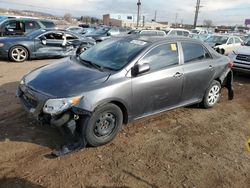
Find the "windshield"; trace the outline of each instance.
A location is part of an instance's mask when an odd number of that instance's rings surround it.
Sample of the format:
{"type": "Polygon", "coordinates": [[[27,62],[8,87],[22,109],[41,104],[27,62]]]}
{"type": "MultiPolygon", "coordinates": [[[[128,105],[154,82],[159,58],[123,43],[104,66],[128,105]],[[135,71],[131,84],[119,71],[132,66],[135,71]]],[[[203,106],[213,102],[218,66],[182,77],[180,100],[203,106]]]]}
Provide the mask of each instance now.
{"type": "Polygon", "coordinates": [[[211,36],[205,40],[205,42],[209,42],[219,44],[224,44],[228,41],[228,37],[226,36],[211,36]]]}
{"type": "Polygon", "coordinates": [[[244,44],[246,46],[250,46],[250,37],[249,40],[248,38],[244,44]]]}
{"type": "Polygon", "coordinates": [[[110,29],[111,28],[101,28],[97,30],[93,33],[96,34],[103,34],[107,33],[110,29]]]}
{"type": "Polygon", "coordinates": [[[129,63],[136,55],[148,46],[148,43],[143,41],[123,38],[121,39],[109,39],[102,42],[92,47],[81,54],[80,57],[81,60],[91,62],[101,67],[113,70],[119,70],[129,63]]]}

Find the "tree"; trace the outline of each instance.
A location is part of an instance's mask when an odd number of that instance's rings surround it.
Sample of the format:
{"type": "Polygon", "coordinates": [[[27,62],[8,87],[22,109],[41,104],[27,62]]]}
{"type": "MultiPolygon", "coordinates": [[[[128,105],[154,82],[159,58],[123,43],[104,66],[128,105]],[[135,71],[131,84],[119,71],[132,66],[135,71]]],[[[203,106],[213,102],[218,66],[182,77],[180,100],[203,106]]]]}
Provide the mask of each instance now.
{"type": "Polygon", "coordinates": [[[208,19],[207,19],[203,21],[204,27],[205,25],[208,29],[209,28],[213,26],[213,21],[208,19]]]}
{"type": "Polygon", "coordinates": [[[68,13],[67,12],[64,16],[64,20],[66,20],[68,22],[72,22],[72,15],[68,13]]]}

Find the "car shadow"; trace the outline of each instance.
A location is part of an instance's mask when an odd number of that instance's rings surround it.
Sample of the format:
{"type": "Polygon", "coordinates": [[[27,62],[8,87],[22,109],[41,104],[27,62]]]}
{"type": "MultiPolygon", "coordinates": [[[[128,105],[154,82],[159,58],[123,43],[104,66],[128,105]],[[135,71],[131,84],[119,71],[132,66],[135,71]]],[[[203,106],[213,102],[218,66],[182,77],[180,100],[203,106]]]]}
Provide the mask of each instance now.
{"type": "Polygon", "coordinates": [[[234,81],[237,82],[241,83],[242,84],[249,84],[250,82],[250,73],[239,72],[235,72],[237,73],[234,73],[234,81]]]}
{"type": "Polygon", "coordinates": [[[0,187],[7,188],[44,188],[46,187],[33,183],[21,178],[14,177],[12,178],[4,178],[0,179],[0,187]]]}
{"type": "Polygon", "coordinates": [[[13,141],[33,143],[39,145],[47,147],[54,149],[59,146],[65,142],[58,130],[49,126],[44,125],[40,125],[37,121],[29,117],[22,107],[18,99],[15,95],[17,86],[18,86],[18,82],[10,82],[12,83],[7,83],[0,86],[0,104],[2,108],[0,108],[0,142],[6,142],[13,141]]]}
{"type": "Polygon", "coordinates": [[[20,64],[18,63],[23,63],[31,61],[42,60],[56,60],[61,59],[66,57],[58,56],[54,56],[56,57],[47,57],[39,58],[29,59],[24,62],[16,62],[9,60],[11,59],[5,58],[0,58],[1,63],[15,63],[20,64]]]}

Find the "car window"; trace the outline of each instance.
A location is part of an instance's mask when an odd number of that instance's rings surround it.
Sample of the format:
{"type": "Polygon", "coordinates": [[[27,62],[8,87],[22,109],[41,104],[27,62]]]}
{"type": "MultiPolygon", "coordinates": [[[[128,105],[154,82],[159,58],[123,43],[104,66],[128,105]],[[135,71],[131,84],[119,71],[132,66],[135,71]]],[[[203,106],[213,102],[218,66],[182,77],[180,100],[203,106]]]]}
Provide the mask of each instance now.
{"type": "Polygon", "coordinates": [[[182,36],[184,34],[182,33],[184,32],[177,30],[177,34],[178,36],[182,36]]]}
{"type": "Polygon", "coordinates": [[[235,43],[241,43],[241,40],[239,38],[235,37],[235,43]]]}
{"type": "Polygon", "coordinates": [[[39,21],[47,28],[55,28],[55,24],[53,22],[47,21],[39,21]]]}
{"type": "Polygon", "coordinates": [[[229,42],[226,44],[230,45],[228,44],[233,44],[234,42],[233,38],[232,37],[227,41],[229,42]]]}
{"type": "Polygon", "coordinates": [[[190,35],[189,34],[189,32],[185,31],[183,31],[183,35],[186,36],[190,35]]]}
{"type": "Polygon", "coordinates": [[[25,29],[28,30],[35,30],[40,28],[40,27],[37,22],[33,21],[25,21],[25,29]]]}
{"type": "Polygon", "coordinates": [[[66,33],[66,39],[69,40],[74,40],[78,38],[76,36],[72,34],[66,33]]]}
{"type": "Polygon", "coordinates": [[[179,59],[177,45],[176,43],[171,43],[173,44],[165,44],[158,46],[154,48],[144,56],[142,60],[140,60],[139,64],[141,64],[148,63],[150,66],[150,70],[153,71],[159,70],[165,67],[166,67],[179,64],[179,59]]]}
{"type": "Polygon", "coordinates": [[[187,63],[201,60],[210,59],[211,57],[211,56],[204,47],[200,44],[196,43],[182,42],[182,46],[184,57],[184,62],[187,63]]]}
{"type": "Polygon", "coordinates": [[[174,30],[173,30],[169,32],[169,35],[177,35],[176,31],[174,30]]]}
{"type": "Polygon", "coordinates": [[[153,35],[157,34],[157,32],[149,30],[144,30],[140,32],[140,34],[145,35],[153,35]]]}
{"type": "Polygon", "coordinates": [[[57,33],[48,33],[44,35],[46,38],[46,39],[51,40],[63,40],[63,33],[59,32],[57,33]]]}

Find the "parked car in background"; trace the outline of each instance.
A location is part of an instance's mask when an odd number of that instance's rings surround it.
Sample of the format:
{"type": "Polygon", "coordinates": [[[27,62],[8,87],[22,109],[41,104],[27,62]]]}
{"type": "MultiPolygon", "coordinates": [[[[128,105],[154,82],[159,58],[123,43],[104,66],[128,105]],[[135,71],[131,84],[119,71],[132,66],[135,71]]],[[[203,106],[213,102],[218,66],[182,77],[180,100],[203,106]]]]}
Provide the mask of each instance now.
{"type": "Polygon", "coordinates": [[[241,38],[236,36],[222,35],[213,35],[209,37],[203,42],[205,42],[215,49],[215,50],[221,54],[226,55],[230,54],[232,51],[241,46],[242,41],[243,42],[241,38]]]}
{"type": "Polygon", "coordinates": [[[195,39],[202,40],[200,41],[204,41],[211,35],[207,34],[200,34],[190,33],[188,37],[195,39]]]}
{"type": "MultiPolygon", "coordinates": [[[[74,132],[79,131],[76,135],[80,135],[90,146],[99,146],[107,143],[114,139],[123,124],[148,116],[183,106],[200,103],[206,108],[214,107],[220,98],[222,86],[228,88],[230,100],[233,98],[231,64],[229,58],[219,54],[207,45],[193,39],[181,37],[152,37],[140,35],[132,35],[127,37],[115,37],[104,41],[83,52],[80,56],[71,57],[35,70],[23,77],[18,88],[17,94],[25,109],[40,121],[65,129],[69,129],[74,132]]],[[[70,152],[69,149],[63,151],[70,152]]]]}
{"type": "Polygon", "coordinates": [[[28,59],[38,58],[59,57],[63,57],[73,55],[78,48],[78,51],[83,51],[88,48],[95,44],[95,41],[69,31],[52,29],[41,29],[29,33],[22,36],[0,38],[0,57],[9,59],[16,62],[22,62],[28,59]]]}
{"type": "Polygon", "coordinates": [[[246,72],[250,73],[250,38],[249,38],[241,45],[244,45],[234,50],[233,51],[229,56],[234,63],[233,70],[237,71],[246,72]]]}
{"type": "Polygon", "coordinates": [[[74,33],[81,34],[81,35],[86,33],[84,28],[75,26],[68,26],[70,27],[66,27],[65,30],[70,31],[74,33]]]}
{"type": "Polygon", "coordinates": [[[188,37],[190,33],[188,30],[182,29],[168,28],[170,29],[165,29],[165,30],[167,34],[167,35],[180,36],[184,36],[188,37]]]}
{"type": "Polygon", "coordinates": [[[211,32],[207,31],[209,30],[198,28],[195,29],[192,29],[191,32],[193,34],[202,35],[206,34],[204,35],[211,34],[211,32]]]}
{"type": "Polygon", "coordinates": [[[100,42],[109,38],[110,38],[110,35],[108,33],[111,28],[109,27],[100,27],[100,28],[93,32],[89,34],[84,35],[86,36],[86,37],[94,39],[96,42],[100,42]]]}
{"type": "Polygon", "coordinates": [[[84,28],[84,35],[87,35],[95,32],[96,30],[96,28],[92,27],[88,27],[90,28],[84,28]]]}
{"type": "Polygon", "coordinates": [[[22,35],[30,32],[36,30],[48,28],[55,28],[56,26],[53,21],[39,19],[33,18],[10,18],[3,20],[0,24],[0,36],[18,35],[22,35]]]}
{"type": "Polygon", "coordinates": [[[162,30],[158,30],[144,29],[138,30],[140,29],[134,29],[136,30],[131,30],[126,34],[136,34],[140,35],[155,36],[167,36],[166,32],[162,30]]]}

